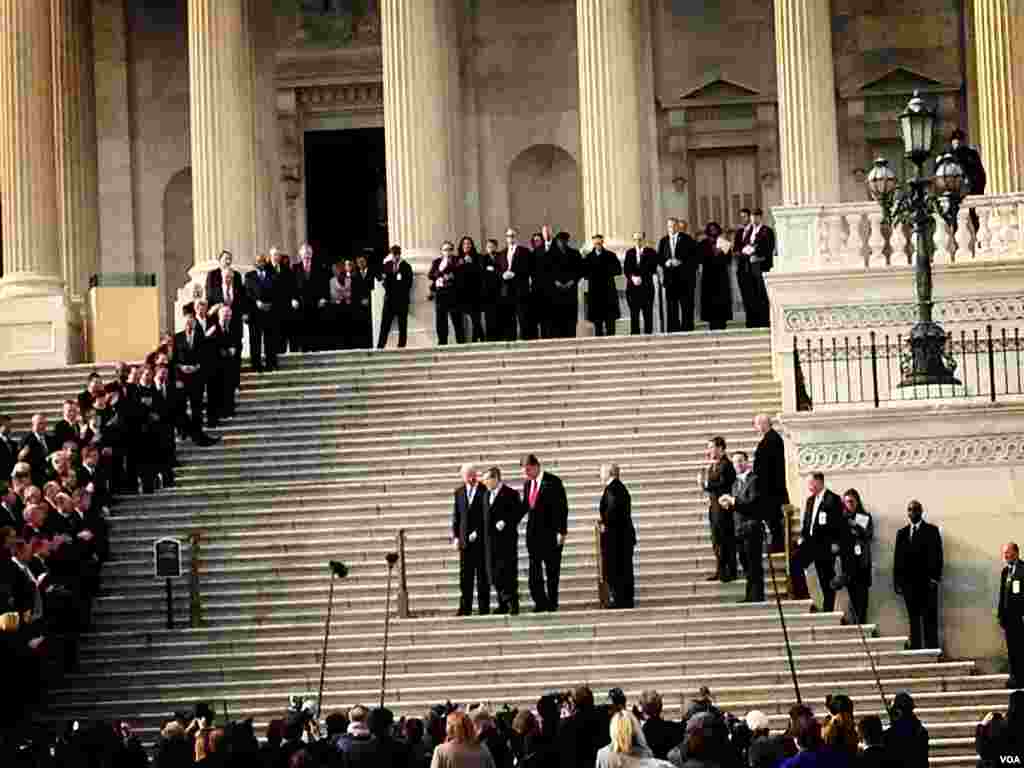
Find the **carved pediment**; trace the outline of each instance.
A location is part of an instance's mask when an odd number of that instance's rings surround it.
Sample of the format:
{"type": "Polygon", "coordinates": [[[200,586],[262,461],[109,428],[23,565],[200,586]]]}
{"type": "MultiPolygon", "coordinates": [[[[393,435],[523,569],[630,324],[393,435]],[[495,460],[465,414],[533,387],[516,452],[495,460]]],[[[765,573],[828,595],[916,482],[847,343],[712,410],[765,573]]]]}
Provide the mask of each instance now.
{"type": "Polygon", "coordinates": [[[680,98],[685,101],[699,100],[704,101],[719,101],[742,100],[747,101],[761,94],[758,90],[744,84],[720,75],[713,75],[695,87],[687,90],[682,93],[680,98]]]}
{"type": "Polygon", "coordinates": [[[897,93],[910,93],[916,90],[925,91],[932,88],[944,86],[943,82],[902,65],[891,68],[860,85],[858,90],[866,95],[897,93]]]}

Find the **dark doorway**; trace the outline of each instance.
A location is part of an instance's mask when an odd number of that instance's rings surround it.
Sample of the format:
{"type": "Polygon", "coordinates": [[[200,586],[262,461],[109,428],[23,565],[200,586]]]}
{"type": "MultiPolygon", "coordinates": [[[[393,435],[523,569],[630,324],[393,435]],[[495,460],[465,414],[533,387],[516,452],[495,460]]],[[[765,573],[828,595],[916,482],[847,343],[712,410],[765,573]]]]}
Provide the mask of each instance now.
{"type": "Polygon", "coordinates": [[[385,140],[383,128],[313,131],[305,133],[305,159],[307,226],[309,242],[313,246],[316,260],[326,265],[373,249],[375,262],[381,259],[388,246],[386,203],[385,140]]]}

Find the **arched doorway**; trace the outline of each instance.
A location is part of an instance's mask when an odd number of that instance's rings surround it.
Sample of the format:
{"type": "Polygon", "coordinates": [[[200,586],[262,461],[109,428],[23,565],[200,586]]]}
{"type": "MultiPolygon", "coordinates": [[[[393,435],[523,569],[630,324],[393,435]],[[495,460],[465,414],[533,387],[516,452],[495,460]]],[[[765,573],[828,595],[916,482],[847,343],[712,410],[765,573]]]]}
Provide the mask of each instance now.
{"type": "Polygon", "coordinates": [[[531,146],[519,154],[512,162],[509,169],[510,221],[519,228],[524,241],[544,223],[550,223],[555,229],[568,231],[577,242],[586,238],[583,228],[582,184],[576,160],[564,149],[555,145],[546,144],[531,146]]]}
{"type": "Polygon", "coordinates": [[[163,327],[173,329],[175,325],[174,308],[178,292],[189,280],[188,270],[193,266],[193,208],[191,168],[186,168],[173,175],[165,190],[163,204],[164,263],[163,275],[159,276],[163,283],[163,300],[165,311],[163,327]]]}

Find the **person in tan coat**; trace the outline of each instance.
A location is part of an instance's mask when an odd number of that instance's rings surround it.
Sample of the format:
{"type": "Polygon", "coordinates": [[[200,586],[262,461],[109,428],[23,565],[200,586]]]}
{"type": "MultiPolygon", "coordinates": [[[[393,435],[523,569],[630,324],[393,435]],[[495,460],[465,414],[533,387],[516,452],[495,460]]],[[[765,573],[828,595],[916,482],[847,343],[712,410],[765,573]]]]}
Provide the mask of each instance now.
{"type": "Polygon", "coordinates": [[[479,743],[475,722],[464,712],[458,711],[448,714],[446,726],[446,741],[435,749],[430,768],[496,768],[493,758],[487,747],[479,743]]]}

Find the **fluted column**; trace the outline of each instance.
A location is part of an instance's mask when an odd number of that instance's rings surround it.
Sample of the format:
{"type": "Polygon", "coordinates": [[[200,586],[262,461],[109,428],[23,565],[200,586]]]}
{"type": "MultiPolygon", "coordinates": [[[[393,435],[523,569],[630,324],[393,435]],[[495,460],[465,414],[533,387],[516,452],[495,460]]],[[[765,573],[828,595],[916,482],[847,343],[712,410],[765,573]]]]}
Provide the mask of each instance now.
{"type": "Polygon", "coordinates": [[[58,245],[65,283],[73,300],[82,301],[88,289],[89,277],[97,272],[99,248],[97,146],[91,3],[87,0],[51,0],[51,23],[57,204],[60,224],[58,245]]]}
{"type": "Polygon", "coordinates": [[[245,272],[254,261],[257,248],[266,250],[272,243],[256,243],[258,199],[257,195],[256,120],[255,82],[252,23],[259,0],[188,0],[190,86],[190,118],[194,235],[194,264],[189,276],[200,285],[207,271],[216,265],[219,252],[226,249],[232,252],[237,268],[245,272]]]}
{"type": "Polygon", "coordinates": [[[640,102],[639,49],[639,10],[636,0],[577,0],[577,39],[580,106],[580,147],[585,233],[577,233],[586,243],[593,234],[602,233],[611,246],[623,251],[632,240],[632,233],[643,228],[644,173],[640,155],[641,129],[648,124],[640,102]]]}
{"type": "Polygon", "coordinates": [[[2,198],[4,275],[0,292],[3,297],[63,294],[62,269],[58,247],[59,226],[54,148],[53,85],[51,53],[50,4],[39,0],[0,0],[0,113],[0,149],[2,177],[2,198]]]}
{"type": "Polygon", "coordinates": [[[986,194],[1010,193],[1024,190],[1024,58],[1024,0],[974,0],[974,28],[977,64],[980,140],[987,177],[986,194]]]}
{"type": "Polygon", "coordinates": [[[835,94],[830,7],[830,0],[775,0],[774,5],[782,194],[783,205],[802,205],[840,202],[835,94]]]}
{"type": "Polygon", "coordinates": [[[457,72],[452,71],[449,49],[452,24],[450,0],[381,0],[381,15],[388,221],[389,240],[403,249],[415,272],[413,305],[410,312],[409,345],[433,344],[433,310],[428,300],[426,274],[444,239],[454,239],[456,176],[451,142],[455,123],[457,72]]]}

